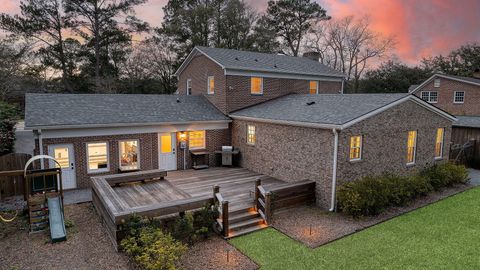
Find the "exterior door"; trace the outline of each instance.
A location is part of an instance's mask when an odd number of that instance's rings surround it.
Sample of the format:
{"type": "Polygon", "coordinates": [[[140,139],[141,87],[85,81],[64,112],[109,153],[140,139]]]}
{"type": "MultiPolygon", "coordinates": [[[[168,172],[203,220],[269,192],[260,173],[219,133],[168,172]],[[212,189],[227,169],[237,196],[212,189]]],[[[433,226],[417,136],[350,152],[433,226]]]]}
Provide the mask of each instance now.
{"type": "MultiPolygon", "coordinates": [[[[63,144],[61,145],[49,145],[48,149],[49,155],[57,160],[61,167],[62,171],[62,183],[63,189],[72,189],[77,187],[76,183],[75,164],[73,146],[72,144],[63,144]]],[[[50,160],[49,167],[59,166],[50,160]]]]}
{"type": "Polygon", "coordinates": [[[168,171],[177,169],[176,146],[176,137],[175,132],[171,133],[159,133],[159,169],[167,170],[168,171]]]}

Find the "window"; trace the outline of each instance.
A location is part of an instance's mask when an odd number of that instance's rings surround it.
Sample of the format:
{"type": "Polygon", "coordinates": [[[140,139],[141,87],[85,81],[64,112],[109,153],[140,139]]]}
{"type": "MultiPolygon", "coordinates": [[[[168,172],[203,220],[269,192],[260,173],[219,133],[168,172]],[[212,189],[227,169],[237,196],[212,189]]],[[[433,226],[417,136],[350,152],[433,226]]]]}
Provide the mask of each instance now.
{"type": "Polygon", "coordinates": [[[189,148],[192,149],[202,149],[206,147],[205,144],[205,131],[190,131],[189,134],[189,148]]]}
{"type": "Polygon", "coordinates": [[[191,95],[192,93],[192,84],[191,79],[187,79],[186,84],[186,95],[191,95]]]}
{"type": "Polygon", "coordinates": [[[437,130],[435,142],[435,158],[437,159],[441,159],[443,154],[444,133],[444,128],[438,128],[437,130]]]}
{"type": "Polygon", "coordinates": [[[362,145],[362,136],[352,136],[350,139],[350,161],[359,160],[361,159],[362,145]]]}
{"type": "Polygon", "coordinates": [[[309,84],[309,93],[312,94],[318,94],[318,81],[310,81],[309,84]]]}
{"type": "Polygon", "coordinates": [[[88,162],[87,170],[89,173],[96,172],[102,172],[109,171],[108,156],[108,147],[106,142],[98,142],[94,143],[87,143],[87,164],[88,162]]]}
{"type": "Polygon", "coordinates": [[[259,77],[252,77],[251,80],[251,94],[255,94],[259,95],[263,94],[263,78],[259,77]]]}
{"type": "Polygon", "coordinates": [[[455,91],[454,94],[454,103],[464,103],[465,93],[466,92],[460,91],[455,91]]]}
{"type": "Polygon", "coordinates": [[[416,142],[417,132],[415,131],[410,131],[408,132],[407,149],[407,165],[413,164],[415,163],[416,147],[416,142]]]}
{"type": "Polygon", "coordinates": [[[208,84],[207,93],[210,94],[214,94],[215,90],[214,92],[214,76],[209,76],[208,79],[208,84]]]}
{"type": "Polygon", "coordinates": [[[139,141],[137,140],[129,140],[127,141],[121,141],[119,142],[120,154],[119,153],[120,159],[120,169],[125,170],[136,170],[140,168],[139,163],[139,141]]]}
{"type": "Polygon", "coordinates": [[[434,82],[434,87],[440,87],[440,79],[435,79],[434,82]]]}
{"type": "Polygon", "coordinates": [[[251,145],[255,145],[256,139],[256,131],[255,126],[251,125],[247,125],[247,144],[251,145]]]}
{"type": "Polygon", "coordinates": [[[427,102],[430,103],[437,103],[438,101],[438,92],[436,91],[422,91],[421,94],[421,98],[427,102]]]}

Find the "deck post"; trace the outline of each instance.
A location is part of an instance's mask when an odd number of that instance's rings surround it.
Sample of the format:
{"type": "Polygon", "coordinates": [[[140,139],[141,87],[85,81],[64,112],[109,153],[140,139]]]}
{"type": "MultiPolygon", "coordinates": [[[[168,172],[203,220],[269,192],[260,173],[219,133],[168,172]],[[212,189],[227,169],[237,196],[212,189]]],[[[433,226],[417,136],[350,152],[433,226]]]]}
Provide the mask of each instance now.
{"type": "Polygon", "coordinates": [[[214,185],[213,188],[213,200],[214,206],[218,201],[216,195],[216,194],[220,192],[219,191],[220,187],[217,185],[214,185]]]}
{"type": "Polygon", "coordinates": [[[260,192],[258,188],[261,184],[261,180],[259,177],[257,180],[256,178],[255,184],[255,188],[254,193],[255,191],[254,200],[255,204],[255,208],[258,212],[259,207],[259,203],[258,200],[260,196],[260,192]]]}
{"type": "Polygon", "coordinates": [[[228,237],[229,231],[229,202],[226,200],[225,199],[222,203],[222,219],[223,231],[223,235],[226,237],[228,237]]]}
{"type": "Polygon", "coordinates": [[[272,219],[272,204],[271,206],[272,200],[272,193],[269,191],[265,193],[265,216],[266,220],[265,220],[267,224],[270,224],[272,219]]]}

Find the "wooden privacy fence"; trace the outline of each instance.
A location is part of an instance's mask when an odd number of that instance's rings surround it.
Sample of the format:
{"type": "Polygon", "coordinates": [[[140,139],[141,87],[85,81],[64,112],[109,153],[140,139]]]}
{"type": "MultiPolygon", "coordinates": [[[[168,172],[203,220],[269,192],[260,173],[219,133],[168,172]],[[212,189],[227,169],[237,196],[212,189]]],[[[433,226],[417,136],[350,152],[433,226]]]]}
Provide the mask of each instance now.
{"type": "Polygon", "coordinates": [[[0,174],[0,198],[8,197],[18,195],[23,195],[25,191],[24,179],[23,178],[23,173],[18,173],[14,174],[5,172],[9,171],[23,171],[26,163],[32,156],[28,154],[16,153],[11,153],[0,157],[0,172],[4,172],[3,174],[0,174]]]}

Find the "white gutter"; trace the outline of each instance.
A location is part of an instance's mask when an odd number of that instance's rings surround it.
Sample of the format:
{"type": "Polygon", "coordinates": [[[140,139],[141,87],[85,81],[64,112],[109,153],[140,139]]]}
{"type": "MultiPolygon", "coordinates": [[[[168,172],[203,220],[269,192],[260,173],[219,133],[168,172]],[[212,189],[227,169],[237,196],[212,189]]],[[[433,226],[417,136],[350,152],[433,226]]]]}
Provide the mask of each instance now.
{"type": "Polygon", "coordinates": [[[341,129],[341,125],[329,124],[325,124],[306,122],[295,121],[283,120],[268,119],[252,117],[243,116],[229,115],[231,118],[239,120],[250,121],[265,123],[266,123],[295,126],[312,128],[331,129],[341,129]]]}
{"type": "Polygon", "coordinates": [[[344,94],[344,81],[346,80],[342,79],[341,90],[341,94],[344,94]]]}
{"type": "Polygon", "coordinates": [[[337,174],[337,166],[338,146],[338,133],[336,129],[332,129],[334,136],[334,152],[333,163],[332,182],[332,187],[331,202],[331,206],[329,210],[331,212],[335,211],[336,205],[336,194],[337,174]]]}

